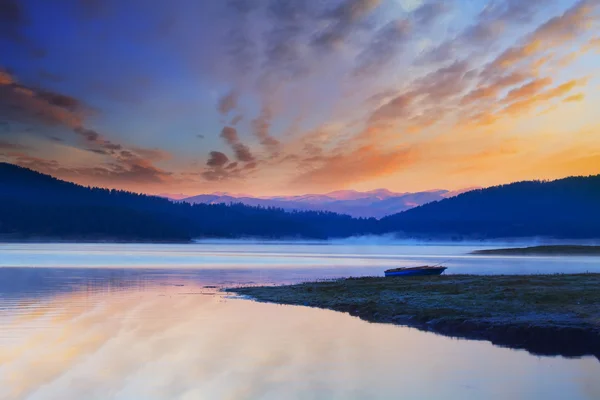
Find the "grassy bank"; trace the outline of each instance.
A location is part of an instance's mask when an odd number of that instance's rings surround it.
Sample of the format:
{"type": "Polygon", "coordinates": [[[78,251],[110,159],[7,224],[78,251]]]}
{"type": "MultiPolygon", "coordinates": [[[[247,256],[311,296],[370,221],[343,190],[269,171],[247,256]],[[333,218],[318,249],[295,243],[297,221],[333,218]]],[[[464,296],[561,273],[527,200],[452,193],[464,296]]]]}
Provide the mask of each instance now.
{"type": "Polygon", "coordinates": [[[525,349],[536,354],[573,356],[594,355],[600,358],[600,274],[574,274],[568,275],[491,276],[455,275],[432,277],[392,278],[356,278],[272,287],[245,287],[227,290],[243,295],[251,296],[260,301],[316,307],[346,312],[368,321],[400,324],[451,336],[487,340],[499,345],[525,349]]]}
{"type": "Polygon", "coordinates": [[[547,246],[539,246],[520,248],[490,249],[492,250],[479,250],[472,252],[472,254],[479,255],[554,255],[558,256],[569,255],[576,255],[587,256],[600,255],[600,246],[570,245],[549,245],[547,246]]]}

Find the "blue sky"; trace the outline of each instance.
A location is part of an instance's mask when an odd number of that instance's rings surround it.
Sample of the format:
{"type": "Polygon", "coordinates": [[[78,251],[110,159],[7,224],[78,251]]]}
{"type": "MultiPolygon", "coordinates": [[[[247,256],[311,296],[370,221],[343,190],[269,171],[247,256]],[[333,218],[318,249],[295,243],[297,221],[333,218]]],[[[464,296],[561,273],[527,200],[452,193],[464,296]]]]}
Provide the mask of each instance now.
{"type": "Polygon", "coordinates": [[[76,182],[155,193],[174,192],[241,191],[257,194],[281,194],[384,187],[400,191],[484,186],[518,180],[600,172],[600,135],[592,106],[599,98],[600,4],[597,0],[497,1],[344,0],[318,1],[257,0],[253,1],[31,0],[0,0],[0,72],[0,158],[76,182]]]}

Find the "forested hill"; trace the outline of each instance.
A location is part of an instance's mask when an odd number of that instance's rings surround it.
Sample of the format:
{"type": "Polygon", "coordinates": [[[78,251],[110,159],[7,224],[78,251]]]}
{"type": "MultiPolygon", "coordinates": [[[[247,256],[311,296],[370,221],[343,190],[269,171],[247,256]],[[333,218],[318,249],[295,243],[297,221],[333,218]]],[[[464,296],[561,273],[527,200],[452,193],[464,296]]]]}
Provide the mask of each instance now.
{"type": "Polygon", "coordinates": [[[549,182],[537,181],[521,182],[467,192],[456,197],[425,205],[379,220],[381,232],[402,232],[407,236],[495,238],[539,236],[561,238],[600,238],[600,175],[585,177],[572,177],[549,182]]]}
{"type": "Polygon", "coordinates": [[[239,204],[227,205],[221,204],[215,205],[174,203],[166,199],[122,191],[83,187],[7,163],[0,163],[0,238],[12,239],[116,240],[163,241],[178,241],[201,237],[224,238],[254,237],[273,238],[309,238],[322,239],[365,234],[373,231],[375,220],[357,219],[329,212],[288,212],[278,209],[246,206],[239,204]]]}
{"type": "Polygon", "coordinates": [[[468,192],[456,197],[428,204],[381,219],[359,219],[330,212],[308,211],[291,212],[278,209],[242,205],[174,203],[167,199],[121,191],[84,187],[6,163],[0,163],[0,239],[132,240],[141,241],[178,241],[204,237],[219,238],[257,237],[264,238],[305,238],[320,239],[350,237],[359,235],[392,233],[407,237],[477,239],[517,237],[600,238],[600,176],[575,177],[549,182],[522,182],[468,192]]]}

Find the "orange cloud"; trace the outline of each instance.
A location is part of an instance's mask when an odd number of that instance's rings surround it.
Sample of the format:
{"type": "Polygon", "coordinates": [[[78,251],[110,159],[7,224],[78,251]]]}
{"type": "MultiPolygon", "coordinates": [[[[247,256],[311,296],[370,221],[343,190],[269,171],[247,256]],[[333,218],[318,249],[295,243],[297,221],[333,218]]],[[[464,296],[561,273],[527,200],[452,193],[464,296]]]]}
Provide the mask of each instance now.
{"type": "Polygon", "coordinates": [[[14,82],[11,75],[6,72],[2,70],[0,70],[0,85],[9,85],[14,83],[14,82]]]}
{"type": "Polygon", "coordinates": [[[594,0],[588,1],[584,0],[579,2],[560,16],[552,18],[537,28],[526,40],[522,45],[513,47],[506,50],[491,63],[486,68],[485,74],[492,75],[496,73],[500,70],[507,69],[517,64],[545,51],[558,47],[573,39],[577,38],[580,34],[594,28],[594,23],[598,17],[596,11],[599,3],[594,0]]]}
{"type": "Polygon", "coordinates": [[[565,95],[577,86],[582,86],[588,83],[588,78],[582,78],[578,79],[573,79],[556,87],[545,92],[540,95],[540,100],[548,100],[565,95]]]}
{"type": "Polygon", "coordinates": [[[574,79],[541,93],[535,95],[526,99],[512,103],[502,111],[502,114],[509,114],[512,116],[521,115],[529,111],[533,107],[539,105],[539,104],[565,95],[578,86],[587,84],[588,78],[583,78],[581,79],[574,79]]]}
{"type": "Polygon", "coordinates": [[[531,66],[531,70],[535,76],[540,75],[540,70],[546,65],[554,58],[554,54],[548,54],[539,58],[535,61],[533,62],[531,66]]]}
{"type": "Polygon", "coordinates": [[[60,94],[37,90],[32,89],[16,83],[15,79],[6,72],[0,71],[0,113],[9,120],[29,124],[33,122],[45,125],[64,125],[70,128],[74,128],[81,125],[81,115],[77,112],[81,110],[81,105],[76,99],[60,94]]]}
{"type": "Polygon", "coordinates": [[[406,148],[400,148],[389,150],[383,150],[370,145],[361,147],[347,154],[341,154],[325,157],[317,166],[302,173],[293,180],[294,185],[329,187],[335,184],[341,187],[374,178],[388,175],[397,172],[403,168],[414,163],[417,157],[414,149],[406,148]]]}
{"type": "Polygon", "coordinates": [[[518,47],[509,48],[496,59],[492,65],[495,67],[500,67],[506,69],[527,58],[533,55],[538,53],[542,48],[542,43],[540,39],[535,39],[522,46],[518,47]]]}
{"type": "Polygon", "coordinates": [[[462,106],[473,103],[479,100],[495,99],[499,95],[502,90],[518,84],[530,78],[530,74],[522,71],[516,71],[506,75],[505,75],[493,80],[488,86],[479,86],[464,96],[461,101],[462,106]]]}
{"type": "Polygon", "coordinates": [[[542,78],[531,81],[531,82],[520,87],[512,90],[508,93],[505,99],[505,102],[512,102],[520,99],[534,96],[546,87],[552,84],[552,79],[548,77],[542,78]]]}
{"type": "Polygon", "coordinates": [[[580,93],[573,95],[567,97],[562,101],[567,103],[570,102],[579,102],[584,100],[585,99],[585,95],[583,93],[580,93]]]}

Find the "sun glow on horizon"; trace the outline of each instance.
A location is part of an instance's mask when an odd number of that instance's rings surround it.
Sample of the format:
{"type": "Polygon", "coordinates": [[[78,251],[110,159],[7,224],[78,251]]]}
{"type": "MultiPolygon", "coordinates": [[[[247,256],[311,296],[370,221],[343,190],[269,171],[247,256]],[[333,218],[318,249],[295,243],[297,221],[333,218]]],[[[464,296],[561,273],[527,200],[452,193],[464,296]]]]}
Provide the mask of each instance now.
{"type": "Polygon", "coordinates": [[[543,4],[516,1],[334,0],[313,3],[237,2],[151,4],[109,1],[93,6],[69,0],[59,5],[9,0],[14,13],[0,17],[7,30],[0,35],[0,52],[10,55],[0,62],[0,159],[78,183],[154,194],[177,193],[243,192],[255,196],[325,193],[341,189],[369,190],[385,188],[398,192],[416,192],[439,188],[454,190],[475,186],[485,187],[518,181],[600,173],[600,130],[594,106],[600,101],[600,2],[593,0],[558,0],[543,4]],[[61,29],[50,32],[41,21],[53,7],[61,29]],[[80,57],[91,48],[96,49],[91,57],[80,57]]]}

